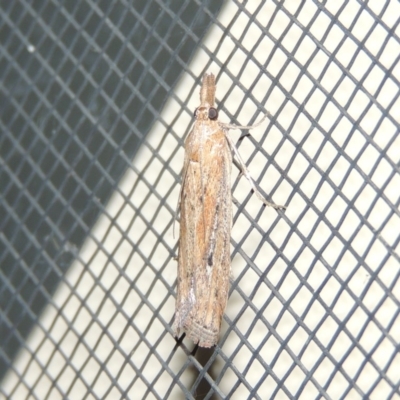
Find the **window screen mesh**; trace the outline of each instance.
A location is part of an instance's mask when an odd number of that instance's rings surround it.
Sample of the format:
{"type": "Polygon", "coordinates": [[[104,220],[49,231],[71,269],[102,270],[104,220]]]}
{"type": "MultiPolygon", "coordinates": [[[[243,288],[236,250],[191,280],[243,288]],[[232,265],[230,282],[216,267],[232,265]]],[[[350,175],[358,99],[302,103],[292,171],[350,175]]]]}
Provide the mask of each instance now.
{"type": "Polygon", "coordinates": [[[400,332],[399,203],[400,196],[399,5],[398,0],[258,1],[48,1],[1,2],[0,95],[1,107],[0,168],[0,303],[1,307],[0,398],[23,399],[224,399],[399,399],[400,332]],[[192,123],[203,72],[217,74],[217,100],[221,121],[245,125],[257,122],[267,110],[271,118],[244,138],[239,130],[230,133],[262,193],[276,203],[288,205],[285,214],[262,206],[237,168],[233,174],[232,286],[218,345],[212,349],[197,349],[187,338],[177,345],[170,329],[175,305],[177,238],[172,235],[183,159],[183,143],[192,123]]]}

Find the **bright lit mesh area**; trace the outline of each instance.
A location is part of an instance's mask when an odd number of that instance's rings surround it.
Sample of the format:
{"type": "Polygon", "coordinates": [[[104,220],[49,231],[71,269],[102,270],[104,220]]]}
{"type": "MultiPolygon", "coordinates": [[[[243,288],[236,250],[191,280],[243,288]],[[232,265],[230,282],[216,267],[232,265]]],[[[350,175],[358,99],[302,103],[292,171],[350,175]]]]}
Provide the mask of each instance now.
{"type": "Polygon", "coordinates": [[[397,0],[213,1],[184,0],[168,1],[32,1],[1,2],[0,106],[0,310],[0,399],[369,399],[400,399],[400,136],[400,49],[399,26],[400,4],[397,0]],[[187,337],[177,342],[171,329],[175,307],[179,221],[176,217],[185,139],[193,122],[193,113],[198,105],[201,79],[206,71],[217,75],[216,100],[221,122],[243,125],[257,123],[268,111],[269,117],[251,132],[235,130],[229,132],[261,193],[275,203],[288,206],[284,213],[262,205],[235,164],[232,175],[233,211],[231,289],[218,344],[212,349],[197,348],[187,337]]]}

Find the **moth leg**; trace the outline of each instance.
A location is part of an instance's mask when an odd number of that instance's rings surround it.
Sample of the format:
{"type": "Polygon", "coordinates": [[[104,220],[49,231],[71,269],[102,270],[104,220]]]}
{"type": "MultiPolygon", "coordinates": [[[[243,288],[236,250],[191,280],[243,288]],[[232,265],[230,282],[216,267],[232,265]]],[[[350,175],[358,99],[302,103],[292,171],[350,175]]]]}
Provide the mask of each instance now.
{"type": "Polygon", "coordinates": [[[254,192],[259,199],[265,204],[274,208],[275,209],[286,209],[286,206],[278,205],[270,202],[265,199],[259,191],[254,181],[251,176],[249,171],[246,166],[230,136],[227,130],[225,135],[227,140],[237,159],[238,160],[243,174],[249,182],[254,192]]]}
{"type": "Polygon", "coordinates": [[[268,112],[266,113],[265,113],[261,120],[253,125],[244,126],[232,124],[224,124],[226,123],[220,124],[226,129],[243,129],[247,130],[258,127],[258,126],[262,124],[266,118],[271,116],[272,115],[268,112]]]}

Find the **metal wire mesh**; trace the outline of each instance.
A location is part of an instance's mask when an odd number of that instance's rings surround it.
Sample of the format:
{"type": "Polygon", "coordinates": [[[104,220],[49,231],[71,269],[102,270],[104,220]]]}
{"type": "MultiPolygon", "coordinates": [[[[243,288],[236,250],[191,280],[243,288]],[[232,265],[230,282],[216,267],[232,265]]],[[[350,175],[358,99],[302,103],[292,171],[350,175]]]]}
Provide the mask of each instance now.
{"type": "Polygon", "coordinates": [[[226,1],[84,1],[60,2],[1,2],[0,52],[1,100],[0,176],[1,188],[0,281],[1,397],[16,399],[100,398],[161,399],[199,398],[266,399],[400,399],[398,374],[400,325],[399,245],[400,151],[399,126],[399,2],[395,1],[226,1]],[[217,74],[217,99],[222,121],[252,124],[268,109],[271,121],[251,131],[251,136],[238,140],[238,147],[260,189],[277,203],[289,206],[284,215],[263,207],[237,172],[233,183],[234,225],[232,236],[232,286],[219,343],[213,350],[194,349],[187,339],[177,346],[170,327],[174,309],[177,242],[172,230],[183,158],[183,141],[190,128],[193,111],[198,104],[199,81],[205,70],[217,74]]]}

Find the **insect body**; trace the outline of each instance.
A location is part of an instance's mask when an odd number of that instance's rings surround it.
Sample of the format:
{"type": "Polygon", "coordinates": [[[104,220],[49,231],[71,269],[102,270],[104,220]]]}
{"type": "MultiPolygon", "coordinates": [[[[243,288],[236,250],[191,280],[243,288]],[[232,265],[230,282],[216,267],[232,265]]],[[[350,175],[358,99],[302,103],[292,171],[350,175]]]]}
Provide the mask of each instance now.
{"type": "MultiPolygon", "coordinates": [[[[237,156],[243,171],[257,195],[263,202],[276,208],[280,207],[267,202],[258,191],[228,134],[228,129],[237,127],[218,122],[218,111],[214,108],[215,86],[215,79],[213,74],[204,74],[200,95],[200,104],[195,113],[196,121],[185,143],[185,155],[180,196],[180,231],[178,265],[177,298],[174,325],[174,332],[177,337],[183,330],[187,336],[201,347],[211,347],[217,343],[223,314],[227,303],[229,288],[230,266],[230,241],[232,221],[231,184],[232,149],[237,156]]],[[[247,129],[252,127],[239,127],[247,129]]]]}

